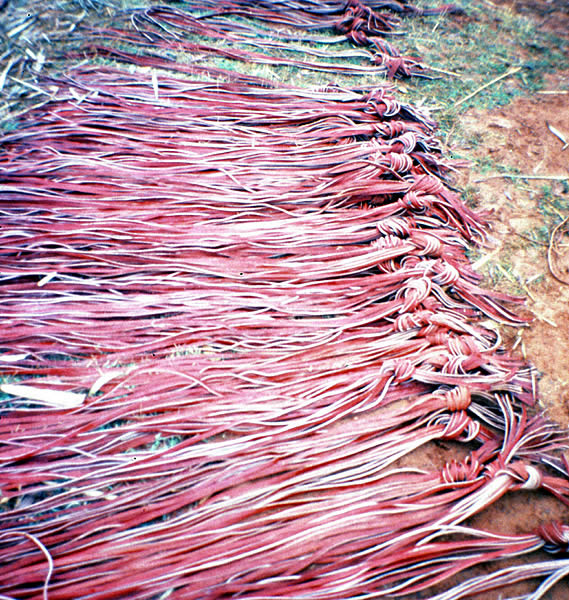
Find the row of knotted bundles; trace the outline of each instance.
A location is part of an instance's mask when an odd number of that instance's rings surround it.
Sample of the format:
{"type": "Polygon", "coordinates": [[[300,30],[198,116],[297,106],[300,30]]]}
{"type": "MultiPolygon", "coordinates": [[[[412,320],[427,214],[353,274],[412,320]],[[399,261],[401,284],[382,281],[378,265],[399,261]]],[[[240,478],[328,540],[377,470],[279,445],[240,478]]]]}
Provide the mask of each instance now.
{"type": "MultiPolygon", "coordinates": [[[[8,376],[0,433],[1,487],[0,590],[11,597],[89,598],[151,598],[170,593],[176,598],[389,596],[428,589],[481,562],[541,549],[566,550],[568,529],[554,522],[523,535],[502,535],[468,526],[468,519],[511,490],[540,488],[568,502],[568,466],[557,455],[567,436],[538,417],[528,419],[524,405],[533,404],[536,387],[529,369],[505,350],[487,317],[510,324],[522,323],[504,304],[514,299],[481,288],[464,252],[471,240],[483,238],[482,223],[442,181],[448,170],[433,136],[434,125],[413,108],[398,104],[385,89],[367,93],[331,88],[319,92],[148,77],[105,67],[73,71],[55,100],[27,114],[20,128],[3,136],[0,158],[2,270],[0,292],[1,359],[8,376]],[[425,448],[445,439],[451,446],[447,462],[415,464],[425,448]]],[[[567,560],[551,560],[470,580],[443,595],[447,599],[532,577],[547,577],[543,590],[567,569],[567,560]]]]}
{"type": "Polygon", "coordinates": [[[434,8],[420,8],[408,2],[346,0],[325,2],[268,0],[252,2],[248,1],[186,0],[181,8],[160,5],[134,9],[116,15],[112,27],[105,29],[98,28],[88,32],[89,42],[84,51],[144,66],[169,69],[195,75],[205,74],[236,81],[272,86],[273,82],[266,77],[204,63],[203,58],[207,56],[263,65],[297,68],[331,74],[384,76],[395,78],[418,76],[430,78],[436,69],[424,64],[419,57],[404,55],[386,38],[401,34],[402,16],[408,17],[463,12],[459,6],[448,4],[434,8]],[[129,45],[130,50],[118,49],[114,42],[118,39],[129,45]],[[346,40],[356,47],[347,50],[338,46],[346,40]],[[179,61],[178,53],[191,57],[190,61],[179,61]]]}

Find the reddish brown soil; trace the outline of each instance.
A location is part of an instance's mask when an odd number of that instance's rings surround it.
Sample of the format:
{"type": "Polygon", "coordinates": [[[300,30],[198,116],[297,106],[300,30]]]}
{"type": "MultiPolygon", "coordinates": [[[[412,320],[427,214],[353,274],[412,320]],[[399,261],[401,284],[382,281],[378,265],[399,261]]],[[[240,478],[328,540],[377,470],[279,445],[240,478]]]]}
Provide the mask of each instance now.
{"type": "Polygon", "coordinates": [[[541,400],[551,417],[564,426],[569,426],[569,259],[567,227],[562,225],[555,234],[555,246],[549,253],[548,242],[556,226],[569,216],[569,191],[565,182],[538,178],[552,176],[567,176],[569,172],[569,148],[548,128],[548,124],[569,139],[569,73],[549,77],[551,94],[538,94],[532,99],[519,99],[507,106],[490,112],[471,111],[461,120],[466,130],[481,142],[474,152],[480,159],[488,158],[508,172],[527,175],[536,179],[511,179],[500,177],[482,176],[471,170],[466,181],[474,186],[481,208],[492,210],[492,234],[500,254],[488,253],[500,261],[504,255],[511,266],[510,272],[528,296],[528,305],[533,321],[529,327],[517,332],[518,348],[540,371],[539,389],[541,400]],[[539,209],[539,203],[557,217],[549,226],[547,238],[536,238],[535,232],[546,223],[539,209]],[[551,188],[546,195],[543,191],[543,185],[551,188]]]}
{"type": "MultiPolygon", "coordinates": [[[[529,326],[514,333],[504,332],[510,344],[518,340],[517,348],[539,371],[539,388],[540,402],[550,417],[565,427],[569,427],[569,221],[557,231],[555,249],[548,263],[548,242],[555,226],[569,216],[569,187],[566,182],[543,179],[513,179],[485,176],[473,170],[464,175],[462,184],[473,186],[480,209],[492,211],[491,220],[493,246],[482,259],[499,264],[507,259],[510,273],[525,292],[532,322],[529,326]],[[554,218],[548,225],[548,236],[535,242],[528,241],[547,221],[539,209],[540,203],[547,203],[554,218]],[[544,195],[543,186],[550,186],[548,196],[544,195]],[[551,274],[552,267],[558,279],[551,274]]],[[[518,99],[508,106],[490,111],[470,110],[461,120],[464,130],[477,142],[472,149],[477,159],[491,159],[491,164],[510,173],[526,174],[532,177],[569,176],[569,148],[548,128],[548,124],[569,140],[569,71],[547,76],[547,92],[531,98],[518,99]]],[[[473,524],[485,529],[503,532],[526,532],[551,519],[568,520],[568,509],[546,494],[518,492],[507,496],[473,520],[473,524]]],[[[485,600],[529,594],[536,587],[520,584],[500,593],[479,595],[485,600]]],[[[561,581],[543,597],[552,600],[566,600],[569,596],[569,581],[561,581]]],[[[482,573],[496,568],[489,565],[475,573],[482,573]]],[[[504,280],[496,286],[503,289],[504,280]]],[[[538,560],[548,560],[544,554],[538,560]]],[[[538,559],[534,553],[530,561],[538,559]]]]}
{"type": "Polygon", "coordinates": [[[559,35],[566,35],[569,30],[569,3],[565,0],[494,0],[488,3],[510,8],[515,11],[534,20],[537,25],[559,35]]]}

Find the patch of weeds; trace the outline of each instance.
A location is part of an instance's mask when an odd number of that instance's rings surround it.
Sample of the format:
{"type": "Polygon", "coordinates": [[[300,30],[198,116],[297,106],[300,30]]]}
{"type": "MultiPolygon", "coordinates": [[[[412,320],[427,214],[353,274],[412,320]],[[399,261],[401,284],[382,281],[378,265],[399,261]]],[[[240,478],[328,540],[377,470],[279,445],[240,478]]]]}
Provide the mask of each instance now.
{"type": "MultiPolygon", "coordinates": [[[[543,87],[543,74],[559,68],[566,64],[567,41],[539,30],[531,20],[507,8],[497,7],[490,9],[485,1],[463,1],[454,3],[464,8],[464,15],[444,15],[404,19],[407,36],[397,39],[397,45],[403,53],[422,56],[426,65],[434,67],[433,79],[412,79],[406,83],[407,97],[413,105],[421,102],[436,108],[436,116],[443,134],[453,130],[464,111],[473,108],[483,110],[507,104],[517,97],[534,93],[543,87]],[[508,73],[513,67],[520,67],[520,70],[492,83],[495,79],[508,73]],[[470,99],[462,101],[471,94],[475,94],[470,99]]],[[[428,0],[417,0],[416,4],[422,8],[431,5],[428,0]]],[[[467,140],[475,145],[477,140],[467,140]]]]}
{"type": "Polygon", "coordinates": [[[538,210],[543,217],[545,221],[550,223],[568,215],[564,214],[569,210],[569,199],[554,193],[551,185],[542,185],[540,194],[537,199],[538,210]]]}
{"type": "Polygon", "coordinates": [[[155,437],[154,441],[148,450],[156,451],[174,447],[178,444],[183,441],[182,437],[178,435],[169,436],[163,437],[160,431],[155,437]]]}
{"type": "Polygon", "coordinates": [[[507,167],[502,164],[496,162],[495,160],[488,156],[473,158],[472,162],[473,170],[483,176],[498,173],[505,173],[518,174],[520,170],[513,167],[507,167]]]}
{"type": "Polygon", "coordinates": [[[535,238],[541,244],[542,248],[551,244],[551,237],[556,228],[567,218],[569,211],[569,198],[564,194],[555,194],[551,185],[543,185],[541,191],[537,198],[537,204],[538,210],[543,220],[542,225],[534,229],[528,233],[528,237],[535,238]]]}
{"type": "Polygon", "coordinates": [[[476,187],[472,184],[468,184],[462,191],[461,197],[467,206],[475,210],[479,207],[479,199],[476,187]]]}
{"type": "Polygon", "coordinates": [[[500,289],[500,291],[511,294],[515,296],[521,296],[525,295],[524,287],[518,275],[516,274],[513,266],[509,259],[508,252],[504,252],[500,256],[499,260],[495,261],[489,261],[485,270],[485,273],[492,283],[494,289],[500,289]]]}
{"type": "Polygon", "coordinates": [[[542,246],[549,244],[549,237],[550,235],[548,227],[544,224],[539,226],[528,230],[523,231],[521,234],[525,240],[531,243],[542,246]]]}
{"type": "Polygon", "coordinates": [[[528,90],[532,92],[536,92],[543,87],[543,75],[557,68],[561,68],[567,64],[567,54],[569,51],[569,44],[567,39],[548,33],[537,32],[532,40],[526,43],[528,57],[525,61],[524,82],[528,90]]]}

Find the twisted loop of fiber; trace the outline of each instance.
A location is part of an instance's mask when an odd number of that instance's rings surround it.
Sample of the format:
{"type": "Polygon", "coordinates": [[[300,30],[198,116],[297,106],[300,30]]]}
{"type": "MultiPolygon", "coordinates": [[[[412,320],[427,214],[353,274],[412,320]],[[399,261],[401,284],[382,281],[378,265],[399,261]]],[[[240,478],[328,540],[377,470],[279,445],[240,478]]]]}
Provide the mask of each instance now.
{"type": "Polygon", "coordinates": [[[539,526],[537,530],[537,535],[545,541],[544,549],[551,554],[569,554],[569,526],[565,525],[558,521],[550,521],[539,526]]]}
{"type": "Polygon", "coordinates": [[[474,336],[464,335],[458,336],[454,335],[448,336],[447,334],[446,340],[446,344],[452,354],[459,355],[477,355],[480,351],[479,343],[474,336]]]}
{"type": "Polygon", "coordinates": [[[399,207],[406,210],[422,211],[430,207],[433,201],[433,197],[429,195],[411,190],[404,195],[398,202],[399,207]]]}
{"type": "Polygon", "coordinates": [[[389,141],[389,144],[395,152],[402,152],[406,154],[410,153],[416,148],[417,144],[417,136],[414,132],[410,131],[406,131],[406,132],[397,137],[394,138],[389,141]]]}
{"type": "Polygon", "coordinates": [[[393,360],[385,361],[380,368],[380,373],[383,375],[387,375],[392,374],[393,378],[395,382],[402,382],[411,378],[415,371],[415,367],[409,359],[395,359],[393,360]]]}
{"type": "Polygon", "coordinates": [[[373,90],[369,93],[364,95],[363,99],[367,104],[371,106],[376,114],[381,117],[392,117],[399,113],[401,109],[400,103],[394,98],[384,95],[386,94],[385,89],[381,88],[373,90]]]}
{"type": "Polygon", "coordinates": [[[479,342],[473,336],[450,334],[447,328],[443,328],[433,325],[428,325],[422,332],[423,337],[433,346],[442,346],[447,348],[450,352],[447,362],[446,371],[456,373],[463,372],[464,369],[468,370],[484,364],[485,359],[482,355],[482,350],[479,346],[479,342]]]}
{"type": "Polygon", "coordinates": [[[454,459],[449,462],[447,462],[440,472],[440,479],[442,483],[449,484],[466,482],[470,482],[477,478],[480,473],[483,466],[481,462],[471,455],[469,455],[462,461],[458,461],[454,459]]]}
{"type": "Polygon", "coordinates": [[[538,468],[532,465],[529,465],[521,461],[518,461],[509,466],[513,476],[521,482],[520,489],[529,490],[536,490],[540,488],[542,484],[542,475],[538,468]]]}
{"type": "Polygon", "coordinates": [[[439,261],[438,265],[436,270],[438,271],[437,275],[433,278],[433,282],[439,285],[452,285],[458,282],[461,278],[460,273],[457,268],[448,262],[444,261],[439,261]]]}
{"type": "Polygon", "coordinates": [[[399,311],[400,314],[415,310],[424,300],[428,298],[431,292],[432,286],[431,280],[426,277],[421,277],[407,283],[397,294],[397,298],[404,297],[404,301],[399,311]]]}
{"type": "Polygon", "coordinates": [[[391,138],[407,131],[408,131],[409,125],[406,121],[388,121],[386,122],[373,123],[373,127],[376,133],[382,136],[387,138],[391,138]]]}
{"type": "Polygon", "coordinates": [[[465,355],[460,355],[456,356],[454,355],[448,356],[447,360],[442,369],[443,373],[450,373],[456,375],[464,374],[477,368],[485,364],[485,359],[479,354],[465,355]]]}
{"type": "Polygon", "coordinates": [[[446,425],[444,430],[441,435],[442,439],[460,439],[465,442],[473,441],[479,435],[481,426],[479,422],[475,421],[464,411],[459,411],[457,412],[453,412],[439,420],[442,425],[446,420],[446,425]]]}
{"type": "Polygon", "coordinates": [[[412,225],[411,219],[406,219],[394,216],[383,219],[377,222],[376,227],[379,233],[386,236],[391,234],[402,237],[408,237],[410,234],[410,229],[412,225]]]}
{"type": "Polygon", "coordinates": [[[433,313],[428,310],[420,310],[413,312],[400,314],[394,321],[394,329],[399,332],[404,332],[414,328],[418,328],[429,323],[433,313]]]}
{"type": "Polygon", "coordinates": [[[405,77],[409,77],[412,75],[412,71],[409,65],[409,59],[404,57],[393,57],[386,54],[379,54],[373,58],[373,64],[387,68],[387,74],[389,78],[393,78],[398,74],[404,75],[405,77]]]}
{"type": "Polygon", "coordinates": [[[414,231],[412,235],[412,240],[421,250],[418,254],[425,256],[431,256],[440,257],[443,252],[444,246],[440,239],[429,233],[421,231],[414,231]]]}
{"type": "Polygon", "coordinates": [[[471,402],[471,391],[469,387],[465,386],[458,386],[444,393],[444,397],[447,403],[447,409],[452,412],[466,411],[471,402]]]}
{"type": "Polygon", "coordinates": [[[439,328],[433,325],[429,325],[423,329],[422,333],[426,340],[433,346],[444,346],[448,347],[448,330],[439,328]]]}
{"type": "Polygon", "coordinates": [[[337,31],[348,35],[353,41],[359,45],[368,45],[370,42],[368,38],[369,35],[379,35],[391,31],[397,23],[394,19],[379,14],[373,11],[370,7],[366,6],[359,0],[349,0],[345,8],[345,14],[336,22],[335,27],[337,31]],[[353,35],[357,32],[356,36],[353,35]]]}
{"type": "Polygon", "coordinates": [[[501,475],[506,475],[511,478],[513,482],[517,482],[512,485],[511,489],[536,490],[540,488],[542,484],[542,475],[538,468],[532,465],[529,465],[523,461],[519,460],[509,464],[505,464],[501,458],[486,466],[485,475],[490,479],[495,478],[501,475]]]}
{"type": "Polygon", "coordinates": [[[412,190],[420,191],[428,195],[435,195],[443,193],[445,189],[444,185],[441,180],[436,177],[429,175],[417,175],[414,182],[412,186],[412,190]]]}
{"type": "Polygon", "coordinates": [[[399,173],[407,173],[413,168],[413,160],[407,154],[399,154],[394,152],[387,155],[387,156],[382,153],[375,157],[374,156],[374,161],[377,165],[384,166],[390,170],[399,173]]]}

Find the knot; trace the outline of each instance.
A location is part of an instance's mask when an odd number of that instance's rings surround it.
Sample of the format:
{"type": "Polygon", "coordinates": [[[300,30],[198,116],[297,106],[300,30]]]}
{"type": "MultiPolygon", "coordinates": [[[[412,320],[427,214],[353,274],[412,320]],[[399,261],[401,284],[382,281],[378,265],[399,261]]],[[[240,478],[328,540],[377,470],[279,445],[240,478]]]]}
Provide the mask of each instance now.
{"type": "Polygon", "coordinates": [[[477,355],[481,352],[476,339],[470,335],[452,335],[447,337],[447,346],[452,354],[457,355],[477,355]]]}
{"type": "Polygon", "coordinates": [[[445,342],[442,341],[443,337],[447,335],[445,332],[440,330],[440,327],[432,324],[433,313],[429,308],[429,312],[431,312],[431,316],[428,321],[426,321],[425,326],[421,331],[419,336],[424,336],[431,345],[441,345],[445,342]]]}
{"type": "Polygon", "coordinates": [[[388,235],[393,234],[402,237],[408,237],[410,233],[410,219],[406,219],[399,217],[387,217],[378,222],[376,225],[378,232],[383,235],[388,235]]]}
{"type": "Polygon", "coordinates": [[[410,131],[408,131],[397,137],[392,139],[388,142],[390,146],[400,146],[402,151],[407,154],[413,151],[417,144],[417,137],[415,133],[410,131]]]}
{"type": "Polygon", "coordinates": [[[428,323],[433,313],[430,311],[420,310],[414,312],[401,314],[394,320],[394,328],[399,332],[404,332],[414,328],[418,328],[428,323]]]}
{"type": "Polygon", "coordinates": [[[437,195],[443,192],[445,188],[441,180],[434,176],[430,175],[418,175],[415,180],[412,186],[412,190],[416,191],[420,191],[427,195],[437,195]]]}
{"type": "Polygon", "coordinates": [[[527,465],[522,461],[518,461],[506,466],[502,461],[498,459],[486,467],[486,476],[489,478],[494,478],[500,475],[508,475],[515,483],[512,487],[513,490],[536,490],[540,488],[542,483],[542,476],[540,472],[535,466],[527,465]]]}
{"type": "Polygon", "coordinates": [[[387,77],[391,79],[395,78],[397,75],[409,77],[413,74],[410,68],[412,61],[408,58],[400,56],[390,56],[389,54],[379,51],[374,57],[372,62],[376,65],[385,67],[387,71],[387,77]]]}
{"type": "Polygon", "coordinates": [[[481,471],[482,465],[478,460],[469,455],[464,461],[457,461],[453,459],[452,461],[445,464],[440,473],[440,479],[442,483],[449,484],[468,482],[475,480],[481,471]]]}
{"type": "Polygon", "coordinates": [[[423,267],[425,260],[419,257],[412,254],[408,254],[400,257],[400,266],[401,270],[415,270],[422,269],[423,271],[427,271],[423,267]]]}
{"type": "Polygon", "coordinates": [[[384,89],[376,89],[363,97],[367,104],[371,105],[378,116],[383,117],[391,117],[399,113],[400,109],[400,105],[398,101],[391,97],[386,97],[384,89]]]}
{"type": "Polygon", "coordinates": [[[515,487],[517,489],[532,490],[536,490],[540,488],[542,483],[542,477],[540,471],[534,466],[528,465],[521,461],[519,461],[510,465],[509,470],[511,475],[515,480],[521,483],[515,487]]]}
{"type": "Polygon", "coordinates": [[[345,8],[345,12],[341,19],[335,23],[336,30],[347,35],[350,39],[354,38],[355,43],[362,45],[369,45],[368,35],[380,35],[392,30],[397,22],[393,19],[379,14],[373,11],[370,7],[366,6],[359,0],[349,0],[345,8]],[[360,35],[354,36],[355,31],[360,35]]]}
{"type": "Polygon", "coordinates": [[[446,346],[448,341],[448,331],[442,331],[438,328],[428,325],[423,333],[424,336],[431,346],[446,346]]]}
{"type": "Polygon", "coordinates": [[[400,103],[393,98],[384,98],[383,101],[385,107],[384,111],[381,116],[386,117],[390,117],[394,116],[400,112],[400,103]]]}
{"type": "Polygon", "coordinates": [[[380,160],[377,160],[378,164],[387,168],[394,172],[403,173],[410,171],[413,166],[413,160],[407,154],[403,154],[393,152],[382,156],[380,160]]]}
{"type": "Polygon", "coordinates": [[[400,270],[400,266],[396,260],[392,259],[387,260],[381,260],[376,266],[378,270],[382,273],[394,273],[400,270]]]}
{"type": "Polygon", "coordinates": [[[456,375],[459,374],[464,374],[468,371],[467,365],[470,366],[469,362],[470,357],[464,355],[452,356],[447,356],[447,360],[442,369],[443,374],[444,373],[456,375]]]}
{"type": "Polygon", "coordinates": [[[551,522],[540,525],[536,532],[538,536],[544,540],[544,550],[552,554],[569,554],[569,527],[565,526],[560,521],[551,521],[551,522]]]}
{"type": "Polygon", "coordinates": [[[470,372],[475,371],[481,367],[487,365],[487,359],[479,353],[474,353],[476,354],[464,355],[459,356],[462,372],[470,372]]]}
{"type": "Polygon", "coordinates": [[[399,298],[404,294],[404,301],[402,306],[399,311],[400,314],[414,310],[430,295],[432,287],[431,280],[426,277],[421,277],[410,281],[399,291],[396,297],[399,298]]]}
{"type": "Polygon", "coordinates": [[[441,304],[438,299],[432,296],[430,296],[423,301],[423,306],[425,309],[433,312],[440,311],[441,307],[441,304]]]}
{"type": "Polygon", "coordinates": [[[503,475],[505,474],[510,475],[501,458],[498,459],[487,465],[484,472],[484,476],[488,479],[494,479],[499,475],[503,475]]]}
{"type": "Polygon", "coordinates": [[[441,434],[441,438],[446,439],[457,439],[465,434],[462,438],[462,441],[468,442],[474,440],[478,435],[480,431],[480,423],[473,421],[464,410],[458,412],[454,412],[449,415],[445,415],[439,422],[441,424],[447,421],[445,428],[441,434]]]}
{"type": "Polygon", "coordinates": [[[388,138],[392,138],[408,130],[409,124],[403,121],[389,121],[385,122],[373,124],[377,133],[383,136],[388,138]]]}
{"type": "Polygon", "coordinates": [[[429,199],[426,195],[418,193],[414,191],[408,191],[398,202],[399,207],[407,210],[422,211],[430,207],[430,203],[429,199]]]}
{"type": "Polygon", "coordinates": [[[401,56],[400,52],[392,45],[384,39],[378,37],[374,37],[371,41],[371,43],[374,47],[379,53],[386,54],[390,56],[395,57],[401,56]]]}
{"type": "Polygon", "coordinates": [[[421,250],[419,254],[423,256],[429,255],[438,257],[442,255],[443,251],[443,243],[436,237],[422,231],[413,231],[412,240],[421,250]]]}
{"type": "Polygon", "coordinates": [[[456,283],[460,278],[460,274],[457,268],[449,263],[441,261],[441,267],[437,275],[433,278],[433,282],[439,285],[451,285],[456,283]]]}
{"type": "Polygon", "coordinates": [[[471,400],[471,393],[470,388],[464,386],[458,386],[444,393],[444,397],[447,404],[447,409],[451,412],[456,412],[465,411],[470,406],[471,400]]]}
{"type": "Polygon", "coordinates": [[[371,42],[367,34],[361,27],[362,19],[354,19],[352,22],[353,29],[348,29],[348,26],[340,22],[336,24],[336,29],[342,33],[344,33],[348,41],[352,42],[355,46],[369,46],[371,42]],[[345,28],[345,32],[341,30],[345,28]]]}
{"type": "Polygon", "coordinates": [[[396,359],[385,361],[380,368],[380,374],[385,375],[392,374],[394,382],[401,382],[410,379],[415,371],[414,365],[407,359],[396,359]]]}

